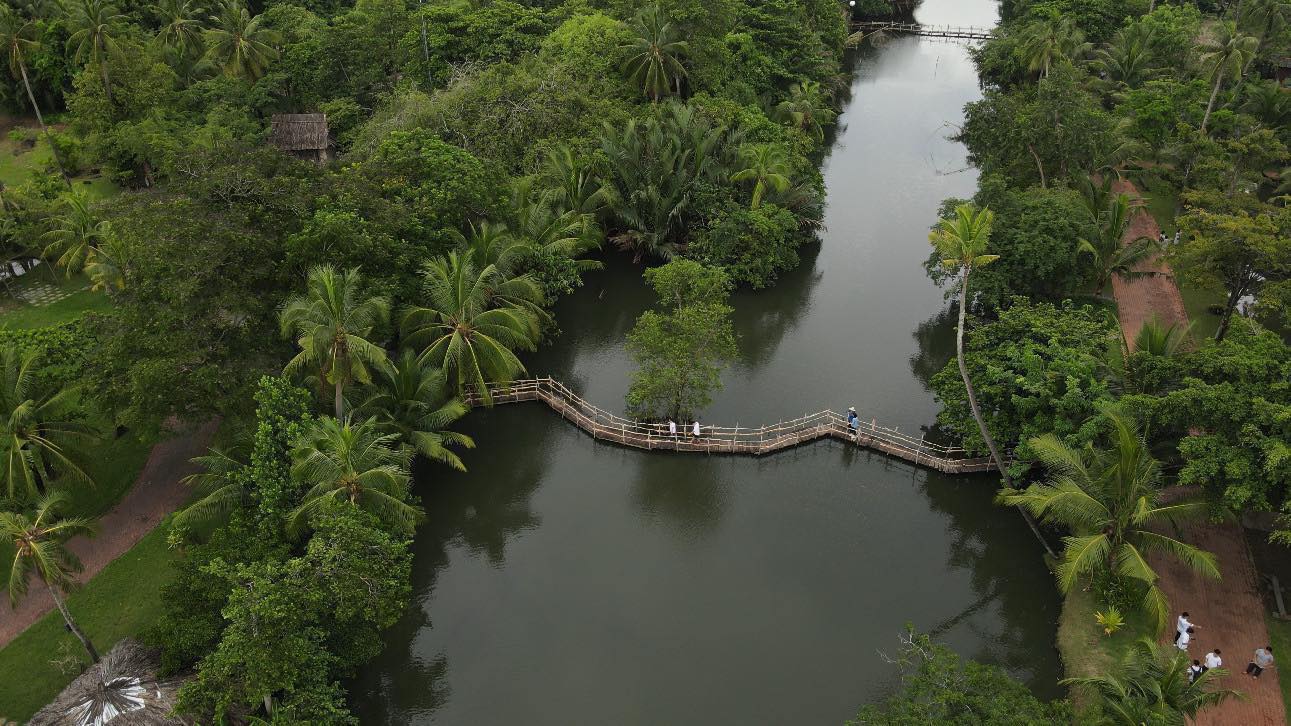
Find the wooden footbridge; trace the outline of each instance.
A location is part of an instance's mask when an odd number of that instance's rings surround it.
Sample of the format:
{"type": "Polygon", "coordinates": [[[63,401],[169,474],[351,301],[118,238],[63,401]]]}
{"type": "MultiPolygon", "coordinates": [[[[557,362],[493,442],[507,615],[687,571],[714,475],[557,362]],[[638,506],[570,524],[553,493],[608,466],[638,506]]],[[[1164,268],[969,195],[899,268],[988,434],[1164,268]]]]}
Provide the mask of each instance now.
{"type": "Polygon", "coordinates": [[[988,40],[991,36],[991,29],[968,26],[941,26],[907,22],[860,21],[851,23],[851,31],[867,34],[881,31],[894,33],[911,34],[923,37],[972,40],[988,40]]]}
{"type": "MultiPolygon", "coordinates": [[[[489,384],[489,394],[494,405],[530,401],[543,402],[567,420],[597,439],[639,449],[762,456],[823,438],[832,438],[876,451],[949,474],[964,474],[991,471],[995,468],[990,458],[975,457],[963,449],[937,445],[879,425],[873,420],[851,429],[843,415],[827,410],[792,420],[754,428],[701,425],[701,436],[693,436],[685,423],[679,422],[678,435],[670,435],[666,425],[629,420],[603,410],[584,400],[562,383],[550,377],[513,381],[509,386],[489,384]]],[[[468,393],[465,397],[467,405],[484,406],[481,395],[468,393]]]]}

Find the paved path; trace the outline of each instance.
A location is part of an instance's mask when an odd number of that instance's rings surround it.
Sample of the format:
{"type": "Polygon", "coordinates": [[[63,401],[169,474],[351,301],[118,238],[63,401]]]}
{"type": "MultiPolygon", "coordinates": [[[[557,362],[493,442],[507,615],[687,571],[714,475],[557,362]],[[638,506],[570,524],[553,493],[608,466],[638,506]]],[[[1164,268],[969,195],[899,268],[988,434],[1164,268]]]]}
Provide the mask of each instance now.
{"type": "MultiPolygon", "coordinates": [[[[97,536],[93,538],[76,537],[68,542],[68,548],[81,559],[84,569],[75,579],[84,584],[110,562],[131,548],[166,516],[184,504],[191,492],[179,480],[197,470],[189,459],[205,454],[219,422],[212,421],[192,432],[163,442],[154,446],[144,467],[132,488],[115,507],[99,519],[97,536]]],[[[44,586],[32,585],[28,595],[19,602],[17,608],[11,608],[7,597],[0,604],[0,647],[4,646],[55,607],[44,586]]]]}
{"type": "MultiPolygon", "coordinates": [[[[1120,323],[1128,344],[1132,347],[1142,325],[1156,317],[1163,325],[1178,324],[1185,327],[1188,323],[1188,315],[1171,269],[1162,258],[1141,262],[1137,269],[1159,273],[1133,280],[1124,280],[1114,275],[1112,281],[1113,293],[1118,305],[1120,323]]],[[[1158,238],[1161,230],[1152,215],[1144,208],[1137,211],[1132,219],[1124,241],[1128,243],[1141,237],[1158,238]]],[[[1116,192],[1129,194],[1132,199],[1140,197],[1137,190],[1128,180],[1120,180],[1114,186],[1116,192]]]]}
{"type": "MultiPolygon", "coordinates": [[[[1223,685],[1247,694],[1247,700],[1231,700],[1202,712],[1194,722],[1197,726],[1282,726],[1288,722],[1279,687],[1277,669],[1266,671],[1258,682],[1243,674],[1255,648],[1270,644],[1264,616],[1265,606],[1258,587],[1256,573],[1239,523],[1223,523],[1191,523],[1183,528],[1183,539],[1217,556],[1222,577],[1221,581],[1209,581],[1174,559],[1151,553],[1148,558],[1161,579],[1159,584],[1176,612],[1171,615],[1171,625],[1179,611],[1188,611],[1199,628],[1188,651],[1196,660],[1215,648],[1221,649],[1225,667],[1232,672],[1223,685]]],[[[1130,281],[1113,278],[1113,291],[1117,301],[1122,329],[1130,346],[1143,323],[1155,317],[1165,324],[1188,324],[1187,312],[1169,266],[1161,259],[1143,265],[1162,274],[1130,281]]],[[[1126,244],[1142,236],[1157,238],[1159,226],[1145,208],[1137,212],[1125,237],[1126,244]]],[[[1133,184],[1121,180],[1115,190],[1139,197],[1133,184]]],[[[1163,636],[1163,642],[1174,639],[1172,625],[1163,636]]],[[[1291,654],[1281,655],[1291,665],[1291,654]]]]}

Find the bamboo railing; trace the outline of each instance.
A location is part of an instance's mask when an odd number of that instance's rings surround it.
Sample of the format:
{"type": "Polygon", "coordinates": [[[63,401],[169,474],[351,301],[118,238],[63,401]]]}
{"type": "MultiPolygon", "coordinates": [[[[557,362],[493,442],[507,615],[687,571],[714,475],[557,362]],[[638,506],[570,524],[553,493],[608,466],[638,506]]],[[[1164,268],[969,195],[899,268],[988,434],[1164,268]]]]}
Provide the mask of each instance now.
{"type": "Polygon", "coordinates": [[[991,36],[991,31],[985,28],[966,26],[938,26],[904,22],[863,21],[851,23],[852,31],[870,32],[883,31],[898,33],[907,33],[927,37],[964,39],[973,40],[988,40],[991,36]]]}
{"type": "MultiPolygon", "coordinates": [[[[488,391],[493,405],[540,400],[572,423],[598,439],[640,449],[725,454],[766,455],[822,438],[832,438],[870,449],[949,474],[963,474],[989,471],[995,468],[990,457],[976,457],[962,448],[942,446],[879,425],[873,420],[854,429],[849,427],[844,416],[829,409],[792,420],[753,428],[702,425],[698,438],[680,421],[677,435],[671,435],[666,425],[630,420],[604,410],[584,400],[561,382],[545,377],[515,381],[509,385],[489,384],[488,391]]],[[[469,391],[464,398],[469,406],[486,406],[483,396],[469,391]]]]}

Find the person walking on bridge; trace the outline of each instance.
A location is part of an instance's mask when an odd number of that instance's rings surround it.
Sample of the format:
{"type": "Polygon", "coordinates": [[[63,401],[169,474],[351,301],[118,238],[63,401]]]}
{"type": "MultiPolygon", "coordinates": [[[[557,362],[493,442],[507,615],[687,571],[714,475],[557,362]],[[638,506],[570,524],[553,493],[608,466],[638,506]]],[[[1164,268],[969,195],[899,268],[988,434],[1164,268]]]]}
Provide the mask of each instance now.
{"type": "Polygon", "coordinates": [[[856,411],[855,407],[848,407],[847,422],[850,429],[855,430],[859,430],[859,417],[856,411]]]}
{"type": "Polygon", "coordinates": [[[677,438],[677,425],[675,421],[669,418],[668,423],[668,427],[670,436],[675,439],[677,438]]]}
{"type": "Polygon", "coordinates": [[[701,427],[700,423],[696,420],[693,424],[692,434],[694,438],[698,439],[701,435],[701,427]]]}

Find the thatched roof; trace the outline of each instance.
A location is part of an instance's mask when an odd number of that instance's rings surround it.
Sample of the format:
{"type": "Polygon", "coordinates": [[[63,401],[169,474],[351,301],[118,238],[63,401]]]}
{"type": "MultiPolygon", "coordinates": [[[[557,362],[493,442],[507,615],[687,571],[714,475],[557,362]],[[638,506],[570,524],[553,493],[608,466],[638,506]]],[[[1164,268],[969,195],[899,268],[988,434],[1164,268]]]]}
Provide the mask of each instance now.
{"type": "Polygon", "coordinates": [[[29,722],[29,726],[172,726],[183,726],[185,721],[170,716],[176,693],[183,680],[159,680],[156,676],[160,663],[159,652],[128,638],[118,643],[99,663],[90,667],[61,693],[54,701],[35,714],[29,722]]]}
{"type": "Polygon", "coordinates": [[[326,114],[320,113],[310,114],[276,114],[272,116],[271,125],[270,142],[275,146],[285,151],[314,151],[328,148],[330,141],[326,114]]]}

